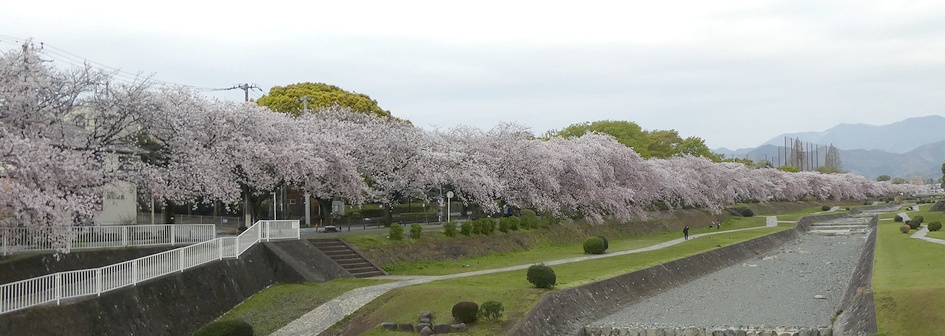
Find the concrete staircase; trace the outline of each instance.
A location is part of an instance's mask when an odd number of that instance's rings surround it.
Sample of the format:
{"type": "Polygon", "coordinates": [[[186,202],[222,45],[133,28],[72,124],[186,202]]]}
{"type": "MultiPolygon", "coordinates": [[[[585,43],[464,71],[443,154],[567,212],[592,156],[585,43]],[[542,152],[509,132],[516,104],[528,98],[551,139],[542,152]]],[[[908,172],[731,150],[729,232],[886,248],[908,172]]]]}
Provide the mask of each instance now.
{"type": "Polygon", "coordinates": [[[810,229],[809,234],[832,236],[842,235],[863,234],[867,233],[869,223],[871,219],[868,217],[844,217],[810,224],[810,229]]]}
{"type": "Polygon", "coordinates": [[[363,256],[340,239],[317,239],[312,241],[313,245],[355,277],[362,278],[387,275],[382,269],[363,256]]]}

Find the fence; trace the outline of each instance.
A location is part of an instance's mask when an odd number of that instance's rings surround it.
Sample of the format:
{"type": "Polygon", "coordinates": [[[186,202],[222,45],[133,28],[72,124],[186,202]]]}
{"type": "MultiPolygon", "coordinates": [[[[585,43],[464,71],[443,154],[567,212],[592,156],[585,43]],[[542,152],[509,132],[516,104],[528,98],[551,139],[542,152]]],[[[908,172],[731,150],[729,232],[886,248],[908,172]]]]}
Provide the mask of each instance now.
{"type": "Polygon", "coordinates": [[[58,305],[64,300],[85,296],[100,295],[105,292],[128,286],[133,286],[140,282],[166,275],[224,258],[237,258],[244,252],[257,242],[281,239],[300,239],[299,221],[259,221],[237,237],[217,238],[176,249],[128,261],[99,268],[62,272],[16,282],[0,286],[0,314],[35,306],[54,302],[58,305]]]}
{"type": "Polygon", "coordinates": [[[216,238],[216,227],[212,224],[193,224],[163,225],[106,226],[74,226],[58,228],[0,228],[0,255],[8,255],[13,253],[34,251],[55,250],[56,246],[53,242],[65,238],[67,247],[72,250],[77,249],[108,248],[121,247],[187,244],[211,240],[216,238]]]}

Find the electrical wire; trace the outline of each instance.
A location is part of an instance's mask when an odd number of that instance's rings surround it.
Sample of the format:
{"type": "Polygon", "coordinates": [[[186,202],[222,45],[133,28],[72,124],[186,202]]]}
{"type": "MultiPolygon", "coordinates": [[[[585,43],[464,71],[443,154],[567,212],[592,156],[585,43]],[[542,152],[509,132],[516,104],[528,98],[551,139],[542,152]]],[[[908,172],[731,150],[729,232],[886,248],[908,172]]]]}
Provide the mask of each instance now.
{"type": "MultiPolygon", "coordinates": [[[[189,88],[198,91],[222,91],[240,88],[237,86],[223,88],[219,87],[215,88],[192,85],[182,84],[156,79],[153,75],[146,76],[141,73],[131,73],[121,69],[90,60],[63,49],[48,44],[43,42],[39,42],[42,53],[56,61],[73,67],[82,68],[90,67],[104,71],[110,74],[116,81],[133,84],[148,81],[158,85],[189,88]]],[[[31,39],[24,39],[0,34],[0,45],[8,44],[17,47],[21,47],[24,43],[28,43],[31,39]]]]}

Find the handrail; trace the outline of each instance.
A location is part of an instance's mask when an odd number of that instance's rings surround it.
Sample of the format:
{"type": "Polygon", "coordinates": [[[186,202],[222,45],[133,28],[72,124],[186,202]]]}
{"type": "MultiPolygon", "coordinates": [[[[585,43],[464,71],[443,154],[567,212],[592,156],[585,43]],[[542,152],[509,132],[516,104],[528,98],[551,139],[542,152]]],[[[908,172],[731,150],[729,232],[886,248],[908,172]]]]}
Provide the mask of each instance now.
{"type": "Polygon", "coordinates": [[[62,272],[0,285],[0,314],[54,302],[59,305],[63,300],[92,295],[100,296],[104,292],[135,285],[140,282],[145,281],[225,258],[237,258],[256,243],[264,241],[300,238],[299,221],[259,221],[238,236],[218,238],[124,262],[98,268],[62,272]]]}
{"type": "Polygon", "coordinates": [[[158,225],[108,226],[70,226],[59,228],[0,228],[0,255],[7,255],[16,253],[40,251],[52,251],[57,250],[52,241],[63,235],[67,238],[66,246],[69,250],[139,246],[173,245],[206,241],[216,239],[216,226],[212,224],[162,224],[158,225]]]}

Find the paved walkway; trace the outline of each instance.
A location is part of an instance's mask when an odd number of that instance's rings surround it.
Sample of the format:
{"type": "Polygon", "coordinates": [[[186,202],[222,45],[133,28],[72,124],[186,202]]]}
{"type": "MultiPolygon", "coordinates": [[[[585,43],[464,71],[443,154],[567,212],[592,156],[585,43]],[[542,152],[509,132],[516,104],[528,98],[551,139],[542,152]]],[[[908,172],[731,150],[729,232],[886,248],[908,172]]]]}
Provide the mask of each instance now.
{"type": "Polygon", "coordinates": [[[934,238],[926,237],[929,231],[926,225],[922,225],[921,229],[916,232],[909,237],[919,239],[930,242],[945,245],[945,240],[934,238]]]}
{"type": "MultiPolygon", "coordinates": [[[[388,291],[392,289],[435,281],[525,269],[536,263],[531,263],[526,265],[521,265],[440,276],[422,276],[394,275],[373,277],[369,279],[378,279],[399,280],[394,282],[354,289],[316,308],[272,334],[274,336],[285,336],[318,335],[345,317],[388,291]]],[[[614,252],[601,255],[592,255],[544,262],[545,265],[555,265],[638,253],[651,251],[683,243],[683,237],[638,249],[614,252]]],[[[758,229],[758,227],[734,230],[719,231],[690,235],[690,239],[711,235],[725,233],[758,229]]],[[[777,217],[767,215],[765,227],[773,227],[778,225],[777,217]]]]}

